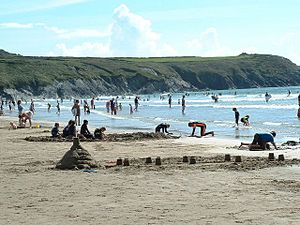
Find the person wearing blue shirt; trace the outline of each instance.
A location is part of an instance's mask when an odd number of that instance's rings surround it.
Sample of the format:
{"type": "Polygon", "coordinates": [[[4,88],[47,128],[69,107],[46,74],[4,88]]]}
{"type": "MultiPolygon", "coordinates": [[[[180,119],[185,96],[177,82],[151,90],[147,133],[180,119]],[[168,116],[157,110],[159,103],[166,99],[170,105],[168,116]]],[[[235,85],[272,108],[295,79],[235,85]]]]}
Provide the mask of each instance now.
{"type": "Polygon", "coordinates": [[[270,147],[268,143],[270,143],[275,147],[273,148],[277,149],[276,145],[274,141],[274,137],[276,136],[276,132],[274,131],[269,132],[271,133],[256,133],[254,136],[252,143],[247,143],[241,142],[241,144],[239,147],[239,148],[244,145],[245,145],[249,146],[249,150],[260,149],[264,150],[266,149],[270,149],[270,147]]]}
{"type": "Polygon", "coordinates": [[[51,134],[53,138],[56,138],[61,136],[59,130],[59,123],[55,123],[55,124],[51,131],[51,134]]]}

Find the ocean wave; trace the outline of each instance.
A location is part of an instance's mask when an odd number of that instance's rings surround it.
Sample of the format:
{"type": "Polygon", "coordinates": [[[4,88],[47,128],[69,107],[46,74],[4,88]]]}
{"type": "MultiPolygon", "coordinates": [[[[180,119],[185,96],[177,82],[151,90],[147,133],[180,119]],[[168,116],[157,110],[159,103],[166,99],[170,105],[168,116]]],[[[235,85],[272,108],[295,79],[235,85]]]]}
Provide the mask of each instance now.
{"type": "Polygon", "coordinates": [[[276,122],[265,122],[262,124],[270,126],[278,126],[282,125],[282,123],[276,122]]]}

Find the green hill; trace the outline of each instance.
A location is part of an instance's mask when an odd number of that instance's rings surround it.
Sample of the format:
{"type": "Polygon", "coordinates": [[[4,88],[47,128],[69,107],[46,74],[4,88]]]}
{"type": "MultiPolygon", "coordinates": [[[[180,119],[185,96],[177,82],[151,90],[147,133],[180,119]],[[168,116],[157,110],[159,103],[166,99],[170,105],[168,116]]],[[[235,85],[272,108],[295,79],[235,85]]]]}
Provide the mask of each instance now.
{"type": "Polygon", "coordinates": [[[173,57],[151,58],[97,58],[83,57],[79,58],[71,57],[32,57],[13,54],[0,50],[0,95],[15,93],[24,93],[31,95],[50,97],[61,96],[67,97],[72,96],[91,96],[107,94],[114,94],[118,95],[128,93],[134,93],[138,94],[158,92],[168,92],[193,91],[207,89],[218,89],[241,88],[275,86],[279,86],[300,85],[300,68],[289,60],[280,56],[252,54],[250,55],[244,53],[238,56],[222,57],[173,57]]]}

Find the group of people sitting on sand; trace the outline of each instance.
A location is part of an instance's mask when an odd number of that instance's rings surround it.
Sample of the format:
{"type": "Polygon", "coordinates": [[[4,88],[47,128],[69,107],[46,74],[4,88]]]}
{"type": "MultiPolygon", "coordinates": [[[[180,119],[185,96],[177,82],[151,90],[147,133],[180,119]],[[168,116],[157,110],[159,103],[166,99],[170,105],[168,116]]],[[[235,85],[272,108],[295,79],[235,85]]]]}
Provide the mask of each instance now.
{"type": "Polygon", "coordinates": [[[61,134],[59,127],[60,126],[59,123],[55,123],[54,126],[51,131],[51,137],[56,138],[69,138],[78,137],[82,139],[98,139],[102,140],[104,137],[104,132],[106,131],[106,127],[96,128],[93,134],[89,131],[88,126],[88,120],[84,120],[82,125],[80,129],[80,133],[78,135],[76,128],[75,122],[74,120],[70,120],[67,126],[65,126],[61,134]]]}

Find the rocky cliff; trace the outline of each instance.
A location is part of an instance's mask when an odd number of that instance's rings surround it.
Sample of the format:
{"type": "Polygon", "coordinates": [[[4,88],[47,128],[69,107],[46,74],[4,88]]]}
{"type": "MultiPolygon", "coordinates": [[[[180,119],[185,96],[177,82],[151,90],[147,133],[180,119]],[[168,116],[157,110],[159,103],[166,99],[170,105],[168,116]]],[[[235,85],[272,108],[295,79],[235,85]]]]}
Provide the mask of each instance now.
{"type": "Polygon", "coordinates": [[[242,54],[238,56],[230,57],[174,57],[152,58],[92,58],[86,57],[82,58],[64,57],[32,57],[13,54],[0,50],[0,95],[15,94],[20,95],[24,94],[31,95],[49,97],[62,96],[62,97],[81,96],[86,96],[133,94],[141,94],[159,92],[169,92],[192,91],[207,89],[218,89],[241,88],[275,86],[300,85],[300,68],[289,60],[279,56],[251,54],[242,54]]]}

